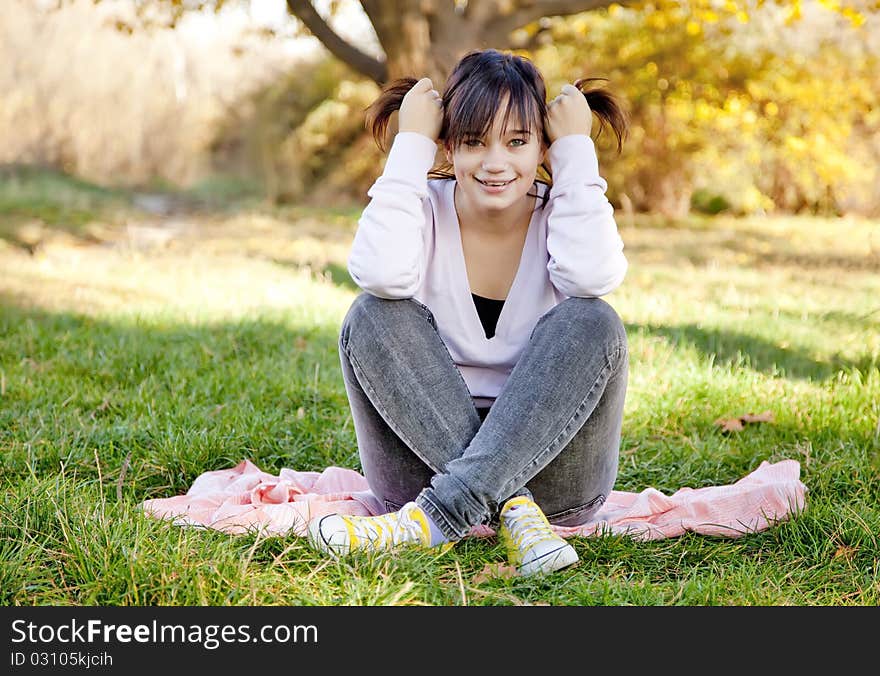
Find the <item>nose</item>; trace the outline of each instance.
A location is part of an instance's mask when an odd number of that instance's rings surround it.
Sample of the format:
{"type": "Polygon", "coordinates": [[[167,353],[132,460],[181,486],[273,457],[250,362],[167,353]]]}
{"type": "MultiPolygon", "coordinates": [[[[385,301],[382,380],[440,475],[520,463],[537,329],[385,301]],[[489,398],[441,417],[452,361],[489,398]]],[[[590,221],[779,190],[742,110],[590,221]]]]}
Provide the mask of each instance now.
{"type": "Polygon", "coordinates": [[[496,146],[491,146],[487,151],[482,163],[482,170],[487,173],[500,173],[504,171],[506,166],[506,160],[504,156],[504,150],[499,148],[496,146]]]}
{"type": "Polygon", "coordinates": [[[496,173],[504,171],[506,169],[510,159],[508,153],[508,149],[503,140],[498,138],[492,138],[486,145],[483,155],[483,160],[482,164],[483,170],[488,173],[496,173]]]}

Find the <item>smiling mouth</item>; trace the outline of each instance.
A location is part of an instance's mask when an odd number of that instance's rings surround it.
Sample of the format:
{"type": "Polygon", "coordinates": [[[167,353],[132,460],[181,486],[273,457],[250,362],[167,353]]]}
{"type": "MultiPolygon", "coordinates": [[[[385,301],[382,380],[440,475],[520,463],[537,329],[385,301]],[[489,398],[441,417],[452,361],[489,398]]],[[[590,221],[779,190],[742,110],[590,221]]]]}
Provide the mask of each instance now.
{"type": "Polygon", "coordinates": [[[507,181],[501,182],[493,182],[483,181],[477,178],[476,180],[482,184],[487,186],[494,187],[501,187],[506,185],[510,183],[516,179],[511,179],[507,181]]]}

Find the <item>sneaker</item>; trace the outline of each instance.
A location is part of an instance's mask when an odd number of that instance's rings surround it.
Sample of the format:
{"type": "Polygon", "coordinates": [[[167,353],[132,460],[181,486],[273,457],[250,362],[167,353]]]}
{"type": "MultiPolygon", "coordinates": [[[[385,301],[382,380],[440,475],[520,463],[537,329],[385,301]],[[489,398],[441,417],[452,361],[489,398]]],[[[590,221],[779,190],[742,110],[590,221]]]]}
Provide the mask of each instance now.
{"type": "Polygon", "coordinates": [[[517,568],[521,576],[528,576],[540,573],[549,573],[578,562],[578,556],[574,548],[564,539],[553,532],[545,515],[535,502],[523,496],[510,499],[506,502],[501,512],[499,534],[507,549],[510,564],[517,568]]]}
{"type": "Polygon", "coordinates": [[[346,555],[354,551],[372,552],[392,549],[398,546],[412,544],[429,546],[431,541],[430,530],[426,515],[414,501],[405,505],[398,511],[379,516],[368,517],[333,514],[313,519],[309,524],[309,541],[318,549],[334,556],[346,555]]]}

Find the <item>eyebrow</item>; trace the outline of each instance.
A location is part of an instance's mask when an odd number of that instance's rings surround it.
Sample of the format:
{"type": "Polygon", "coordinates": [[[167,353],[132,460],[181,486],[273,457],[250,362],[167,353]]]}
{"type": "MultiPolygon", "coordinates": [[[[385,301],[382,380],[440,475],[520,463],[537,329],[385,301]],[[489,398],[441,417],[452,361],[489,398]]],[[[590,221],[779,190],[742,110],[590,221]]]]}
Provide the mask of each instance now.
{"type": "MultiPolygon", "coordinates": [[[[518,130],[507,131],[508,135],[520,135],[518,134],[528,135],[531,133],[529,130],[523,129],[516,129],[518,130]]],[[[473,137],[478,138],[482,135],[472,132],[468,133],[464,135],[469,138],[473,137]]]]}

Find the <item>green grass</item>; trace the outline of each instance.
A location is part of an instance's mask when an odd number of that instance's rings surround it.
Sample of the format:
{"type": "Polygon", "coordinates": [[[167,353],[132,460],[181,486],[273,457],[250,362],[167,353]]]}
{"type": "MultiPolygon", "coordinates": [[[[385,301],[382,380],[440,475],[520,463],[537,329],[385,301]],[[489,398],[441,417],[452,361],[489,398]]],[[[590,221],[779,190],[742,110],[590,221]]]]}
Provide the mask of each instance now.
{"type": "MultiPolygon", "coordinates": [[[[308,548],[302,538],[241,535],[186,529],[145,517],[136,507],[144,499],[182,494],[199,474],[250,459],[263,469],[319,470],[331,464],[359,469],[355,437],[338,363],[337,328],[356,291],[343,272],[358,210],[261,210],[251,205],[191,215],[158,237],[153,230],[116,226],[104,215],[126,197],[74,186],[57,219],[39,217],[40,200],[29,213],[43,224],[39,248],[19,247],[12,219],[0,247],[0,395],[0,605],[247,605],[251,604],[600,605],[874,605],[880,601],[880,293],[877,222],[774,218],[743,220],[698,218],[669,224],[646,218],[620,222],[631,266],[624,285],[608,297],[629,329],[631,365],[617,489],[633,491],[731,484],[766,460],[795,459],[808,490],[806,511],[794,520],[736,539],[693,535],[646,543],[619,536],[573,539],[581,563],[544,579],[473,579],[486,565],[504,561],[495,539],[464,540],[446,552],[406,550],[398,554],[330,561],[308,548]],[[109,220],[100,237],[70,237],[64,210],[88,193],[89,220],[109,220]],[[714,419],[770,409],[776,420],[723,436],[714,419]]],[[[20,180],[15,194],[39,193],[38,176],[20,180]]]]}

